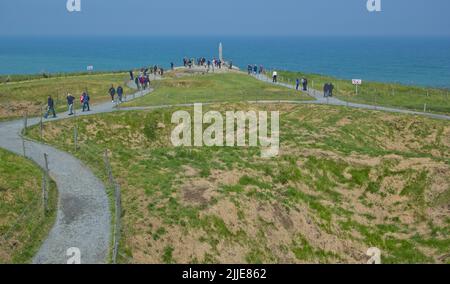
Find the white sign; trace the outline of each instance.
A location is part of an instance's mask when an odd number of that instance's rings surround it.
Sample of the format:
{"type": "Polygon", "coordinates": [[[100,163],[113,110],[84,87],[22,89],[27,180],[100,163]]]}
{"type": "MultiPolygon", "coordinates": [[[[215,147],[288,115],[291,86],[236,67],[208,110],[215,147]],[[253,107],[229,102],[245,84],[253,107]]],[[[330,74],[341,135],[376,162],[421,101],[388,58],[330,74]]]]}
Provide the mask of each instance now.
{"type": "Polygon", "coordinates": [[[94,70],[94,66],[90,65],[91,66],[87,66],[87,71],[93,71],[94,70]]]}
{"type": "Polygon", "coordinates": [[[360,79],[352,79],[352,84],[355,85],[362,85],[362,80],[360,79]]]}

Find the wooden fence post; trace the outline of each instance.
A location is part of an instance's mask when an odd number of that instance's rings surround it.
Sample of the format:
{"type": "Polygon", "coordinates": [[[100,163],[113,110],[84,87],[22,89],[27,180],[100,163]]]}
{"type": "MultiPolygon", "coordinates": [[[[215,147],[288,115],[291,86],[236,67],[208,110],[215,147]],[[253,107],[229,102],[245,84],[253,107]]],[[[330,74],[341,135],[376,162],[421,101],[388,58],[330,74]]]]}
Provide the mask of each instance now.
{"type": "Polygon", "coordinates": [[[78,143],[78,133],[77,126],[75,123],[74,130],[74,146],[75,152],[76,152],[78,148],[77,143],[78,145],[77,141],[78,143]]]}
{"type": "Polygon", "coordinates": [[[23,132],[25,136],[27,132],[27,121],[28,117],[27,116],[27,112],[25,112],[24,119],[24,130],[23,132]]]}
{"type": "Polygon", "coordinates": [[[42,193],[43,203],[44,215],[48,208],[48,183],[49,183],[48,179],[49,175],[48,158],[48,154],[44,153],[44,161],[43,180],[42,193]]]}

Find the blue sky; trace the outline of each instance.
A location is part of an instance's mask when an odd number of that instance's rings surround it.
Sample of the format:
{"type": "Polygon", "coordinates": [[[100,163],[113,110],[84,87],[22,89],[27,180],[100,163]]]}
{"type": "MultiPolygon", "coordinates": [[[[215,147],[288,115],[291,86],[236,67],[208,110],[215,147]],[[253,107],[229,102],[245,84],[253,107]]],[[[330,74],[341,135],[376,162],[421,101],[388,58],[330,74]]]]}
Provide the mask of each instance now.
{"type": "Polygon", "coordinates": [[[0,35],[180,35],[393,35],[441,35],[450,36],[450,0],[382,0],[382,13],[369,13],[366,8],[366,0],[157,0],[81,0],[82,13],[68,13],[66,9],[66,0],[0,0],[0,35]]]}

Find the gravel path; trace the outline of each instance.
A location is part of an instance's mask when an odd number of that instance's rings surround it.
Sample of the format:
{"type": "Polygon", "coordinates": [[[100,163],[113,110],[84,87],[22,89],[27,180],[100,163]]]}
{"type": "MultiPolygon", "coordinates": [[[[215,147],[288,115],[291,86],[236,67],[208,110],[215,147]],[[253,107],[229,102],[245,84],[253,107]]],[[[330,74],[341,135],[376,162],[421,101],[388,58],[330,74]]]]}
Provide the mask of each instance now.
{"type": "MultiPolygon", "coordinates": [[[[59,264],[67,263],[69,257],[65,254],[70,247],[79,248],[81,253],[81,263],[86,264],[107,263],[109,254],[111,229],[111,220],[109,203],[104,184],[81,162],[69,154],[49,146],[32,141],[25,141],[26,156],[44,168],[44,153],[48,153],[50,175],[57,185],[59,195],[57,217],[56,222],[34,259],[32,263],[59,264]]],[[[0,147],[23,156],[21,132],[24,126],[23,119],[9,122],[0,123],[0,147]]],[[[83,113],[77,110],[77,116],[89,115],[115,111],[118,110],[112,102],[92,106],[92,111],[83,113]]],[[[125,97],[128,100],[143,96],[153,91],[150,89],[125,97]]],[[[28,126],[39,124],[39,118],[28,119],[28,126]]],[[[51,121],[69,118],[67,114],[60,113],[57,118],[45,121],[51,121]]],[[[100,159],[98,163],[104,163],[100,159]]]]}
{"type": "MultiPolygon", "coordinates": [[[[420,112],[394,108],[378,106],[363,104],[353,103],[340,100],[334,97],[328,98],[323,98],[323,92],[318,91],[313,89],[309,89],[306,93],[317,100],[310,102],[299,102],[293,101],[289,103],[302,103],[325,104],[339,106],[344,106],[362,109],[376,110],[388,112],[397,113],[416,115],[425,116],[436,119],[446,120],[450,120],[450,116],[430,113],[420,112]]],[[[266,76],[262,74],[252,75],[258,80],[272,84],[292,89],[296,89],[294,85],[283,83],[273,83],[271,79],[266,76]]],[[[266,103],[271,103],[271,101],[266,101],[266,103]]],[[[287,103],[288,101],[283,102],[287,103]]]]}
{"type": "MultiPolygon", "coordinates": [[[[25,141],[26,155],[42,167],[44,163],[44,153],[48,153],[50,174],[57,184],[59,195],[57,220],[48,237],[33,260],[34,263],[49,263],[62,264],[67,262],[68,256],[66,256],[67,249],[74,247],[81,250],[81,263],[108,263],[111,229],[111,220],[109,203],[104,184],[80,161],[69,154],[49,146],[32,141],[25,141]]],[[[248,102],[256,103],[325,104],[400,113],[426,116],[439,119],[450,120],[449,116],[361,104],[350,103],[334,98],[324,98],[321,93],[315,90],[309,90],[308,94],[316,99],[315,101],[268,101],[248,102]]],[[[23,128],[23,119],[9,122],[0,123],[0,147],[23,156],[21,132],[23,128]]],[[[111,112],[119,110],[114,104],[110,102],[93,106],[91,112],[77,112],[78,116],[90,115],[111,112]]],[[[175,106],[190,106],[194,104],[180,104],[178,105],[166,105],[147,107],[133,107],[120,109],[130,111],[135,110],[168,108],[175,106]]],[[[145,91],[140,91],[126,97],[127,101],[146,95],[154,90],[150,89],[145,91]]],[[[273,84],[269,78],[263,75],[254,75],[259,80],[273,84]]],[[[39,118],[28,119],[28,126],[39,124],[39,118]]],[[[68,114],[59,114],[58,118],[47,120],[51,121],[69,118],[68,114]]],[[[294,86],[283,83],[277,83],[277,85],[293,89],[294,86]]],[[[128,86],[135,89],[135,84],[130,82],[128,86]]]]}

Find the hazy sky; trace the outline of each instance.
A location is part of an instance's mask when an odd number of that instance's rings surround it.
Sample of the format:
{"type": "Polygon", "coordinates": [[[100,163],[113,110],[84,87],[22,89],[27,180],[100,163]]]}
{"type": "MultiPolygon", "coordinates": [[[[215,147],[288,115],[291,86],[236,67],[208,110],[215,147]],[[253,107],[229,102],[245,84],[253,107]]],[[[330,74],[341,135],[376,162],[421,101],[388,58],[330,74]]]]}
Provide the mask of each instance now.
{"type": "Polygon", "coordinates": [[[66,0],[0,0],[0,35],[385,35],[443,35],[450,36],[450,0],[382,0],[382,13],[369,13],[366,8],[366,0],[157,0],[81,0],[82,13],[69,13],[66,9],[66,0]]]}

